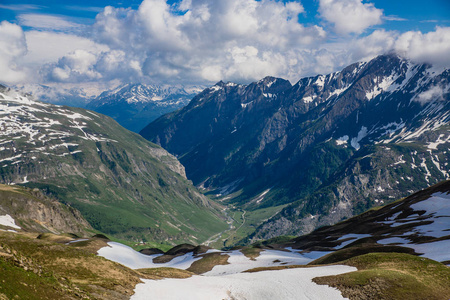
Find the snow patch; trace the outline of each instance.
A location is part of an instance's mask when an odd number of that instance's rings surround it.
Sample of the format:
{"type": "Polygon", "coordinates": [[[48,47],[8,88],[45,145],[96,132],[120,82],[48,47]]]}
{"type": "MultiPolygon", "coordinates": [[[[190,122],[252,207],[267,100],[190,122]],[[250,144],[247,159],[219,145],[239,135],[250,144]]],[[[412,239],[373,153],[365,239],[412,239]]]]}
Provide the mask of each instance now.
{"type": "Polygon", "coordinates": [[[18,229],[20,229],[22,228],[15,224],[15,220],[8,214],[0,216],[0,225],[6,226],[18,229]]]}
{"type": "Polygon", "coordinates": [[[200,257],[196,258],[193,257],[192,253],[181,256],[176,257],[167,263],[153,263],[153,259],[161,255],[160,254],[152,255],[145,255],[136,251],[130,247],[116,242],[108,242],[108,246],[103,248],[99,249],[97,253],[98,255],[115,262],[119,263],[132,269],[147,268],[170,267],[181,269],[185,269],[189,268],[194,261],[201,259],[200,257]]]}
{"type": "Polygon", "coordinates": [[[352,147],[356,149],[354,150],[358,150],[360,149],[360,145],[359,143],[362,139],[368,135],[368,131],[366,127],[364,126],[363,125],[358,133],[357,137],[352,138],[351,142],[350,142],[352,147]]]}
{"type": "Polygon", "coordinates": [[[336,144],[338,145],[342,145],[347,144],[347,142],[349,138],[349,136],[347,135],[345,135],[341,137],[336,140],[336,144]]]}

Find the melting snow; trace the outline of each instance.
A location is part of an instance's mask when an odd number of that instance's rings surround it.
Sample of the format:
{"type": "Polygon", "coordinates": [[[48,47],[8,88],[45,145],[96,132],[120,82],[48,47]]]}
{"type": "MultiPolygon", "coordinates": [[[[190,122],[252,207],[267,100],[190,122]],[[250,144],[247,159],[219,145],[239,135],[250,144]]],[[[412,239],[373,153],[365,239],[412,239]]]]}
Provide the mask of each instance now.
{"type": "Polygon", "coordinates": [[[336,140],[336,144],[339,145],[347,144],[348,138],[349,140],[349,136],[347,135],[345,135],[341,137],[336,140]]]}
{"type": "MultiPolygon", "coordinates": [[[[333,288],[314,284],[311,279],[319,276],[334,275],[355,271],[357,268],[346,266],[331,266],[308,268],[299,268],[251,273],[240,273],[251,268],[261,267],[300,264],[306,264],[316,258],[324,255],[328,252],[302,254],[295,252],[264,250],[256,260],[251,260],[243,255],[239,250],[225,252],[221,255],[229,255],[228,265],[217,265],[210,271],[200,276],[196,275],[186,279],[142,280],[144,283],[136,285],[135,293],[131,299],[148,299],[150,294],[152,298],[161,299],[292,299],[343,299],[339,291],[333,288]]],[[[129,247],[116,242],[109,242],[107,247],[103,247],[98,251],[98,255],[122,264],[133,269],[159,267],[171,267],[186,269],[195,261],[199,259],[190,254],[177,257],[168,263],[156,264],[151,261],[159,255],[147,256],[135,251],[129,247]]],[[[211,250],[207,252],[218,252],[218,250],[211,250]]]]}
{"type": "Polygon", "coordinates": [[[348,239],[348,240],[343,242],[338,246],[337,246],[333,249],[337,250],[342,248],[350,244],[359,239],[360,239],[372,236],[369,234],[348,234],[339,238],[337,241],[340,241],[348,239]]]}
{"type": "MultiPolygon", "coordinates": [[[[377,241],[381,244],[399,244],[413,249],[418,253],[423,253],[423,256],[432,259],[439,261],[443,261],[450,260],[450,253],[448,250],[450,247],[450,239],[435,242],[419,244],[414,244],[406,238],[409,235],[415,235],[439,238],[450,235],[449,229],[450,219],[450,195],[441,193],[434,193],[429,199],[411,205],[410,207],[416,212],[425,211],[421,218],[428,217],[425,221],[433,221],[430,224],[415,226],[412,232],[404,234],[402,237],[391,237],[377,241]]],[[[420,221],[418,213],[410,215],[408,218],[403,218],[400,220],[396,220],[400,213],[397,213],[382,223],[388,224],[393,227],[408,224],[413,224],[420,221]]]]}
{"type": "Polygon", "coordinates": [[[362,126],[360,131],[359,131],[357,136],[358,137],[352,138],[351,143],[350,141],[352,147],[356,149],[354,150],[358,150],[360,149],[360,145],[359,143],[363,138],[367,136],[368,132],[366,127],[364,126],[362,126]]]}
{"type": "Polygon", "coordinates": [[[181,269],[186,269],[190,267],[193,262],[201,258],[194,258],[192,253],[177,257],[173,259],[167,263],[153,263],[153,259],[161,255],[160,254],[152,255],[145,255],[136,251],[130,247],[116,242],[108,242],[108,246],[102,248],[97,251],[98,255],[119,263],[128,267],[132,269],[147,268],[167,267],[171,267],[181,269]]]}
{"type": "Polygon", "coordinates": [[[15,220],[8,214],[0,216],[0,225],[6,226],[18,229],[21,229],[21,227],[20,227],[15,224],[15,220]]]}
{"type": "Polygon", "coordinates": [[[203,274],[205,276],[219,276],[239,273],[252,268],[273,266],[286,265],[305,265],[313,260],[303,255],[295,252],[290,252],[271,250],[262,251],[255,261],[252,260],[247,257],[238,250],[234,251],[223,253],[230,256],[228,260],[229,264],[227,265],[217,265],[210,271],[203,274]]]}
{"type": "Polygon", "coordinates": [[[317,77],[319,78],[317,79],[314,84],[321,88],[323,88],[325,81],[325,77],[324,75],[321,75],[317,77]]]}
{"type": "Polygon", "coordinates": [[[305,103],[309,103],[313,101],[317,96],[318,95],[313,95],[311,96],[303,97],[303,102],[305,103]]]}
{"type": "Polygon", "coordinates": [[[338,290],[325,285],[317,285],[311,281],[315,277],[333,275],[356,271],[356,268],[347,266],[338,266],[331,266],[308,268],[301,268],[272,271],[265,271],[253,273],[241,273],[222,276],[195,276],[185,279],[143,280],[145,282],[137,285],[135,289],[135,294],[130,298],[134,300],[154,298],[155,299],[193,299],[197,300],[246,299],[284,299],[288,300],[293,299],[301,300],[326,299],[344,299],[338,290]]]}

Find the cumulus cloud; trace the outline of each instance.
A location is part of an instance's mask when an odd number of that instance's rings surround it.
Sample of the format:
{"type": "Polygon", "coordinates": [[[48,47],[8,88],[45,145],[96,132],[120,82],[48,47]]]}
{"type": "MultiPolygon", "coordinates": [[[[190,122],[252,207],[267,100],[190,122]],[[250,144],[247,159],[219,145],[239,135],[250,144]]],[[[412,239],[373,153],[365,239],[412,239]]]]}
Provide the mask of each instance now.
{"type": "Polygon", "coordinates": [[[436,65],[442,65],[450,68],[450,27],[437,27],[435,31],[424,34],[418,31],[410,31],[400,35],[395,44],[395,50],[399,53],[415,61],[430,63],[436,65]]]}
{"type": "Polygon", "coordinates": [[[4,21],[0,22],[0,81],[8,83],[24,80],[26,76],[25,72],[17,62],[27,53],[27,47],[24,33],[20,26],[4,21]]]}
{"type": "Polygon", "coordinates": [[[25,34],[28,50],[27,54],[24,58],[24,62],[30,65],[39,65],[56,62],[62,57],[76,50],[83,50],[98,54],[102,52],[109,51],[109,47],[105,45],[94,42],[93,40],[86,37],[82,37],[72,34],[57,32],[32,30],[25,32],[25,34]]]}
{"type": "Polygon", "coordinates": [[[222,1],[200,0],[183,0],[170,4],[163,0],[144,0],[138,9],[106,7],[98,14],[93,25],[72,30],[74,25],[64,19],[50,19],[45,23],[40,16],[30,14],[19,17],[23,24],[38,26],[40,30],[27,30],[24,35],[19,26],[11,24],[3,29],[14,37],[17,47],[1,47],[0,52],[16,49],[17,54],[3,54],[0,58],[0,68],[10,71],[10,81],[23,80],[22,73],[17,61],[35,70],[32,77],[47,83],[60,82],[67,84],[98,82],[109,82],[113,80],[177,84],[210,84],[220,80],[247,83],[269,75],[282,77],[294,82],[302,77],[333,72],[353,62],[370,59],[384,53],[394,51],[418,63],[425,62],[450,67],[450,27],[437,27],[435,31],[424,33],[413,31],[403,33],[382,29],[374,30],[369,27],[393,18],[383,16],[383,11],[359,0],[319,0],[319,15],[326,21],[318,25],[301,23],[304,12],[310,15],[298,1],[289,2],[277,0],[232,0],[222,1]],[[38,79],[36,68],[42,77],[38,79]]]}
{"type": "Polygon", "coordinates": [[[423,104],[427,103],[431,101],[440,101],[444,100],[444,93],[446,92],[442,87],[438,86],[431,86],[429,89],[421,93],[414,98],[414,100],[419,102],[423,104]]]}
{"type": "Polygon", "coordinates": [[[72,83],[81,82],[87,82],[101,80],[107,81],[119,78],[124,80],[133,81],[133,75],[136,79],[142,76],[141,68],[136,61],[128,59],[125,52],[120,50],[115,50],[97,53],[84,50],[77,50],[60,58],[57,63],[51,64],[47,64],[42,71],[49,81],[72,83]]]}
{"type": "Polygon", "coordinates": [[[94,36],[97,42],[106,44],[112,49],[125,51],[136,64],[140,62],[142,75],[166,81],[180,82],[192,78],[209,81],[218,79],[242,81],[253,80],[270,74],[274,75],[287,74],[293,60],[289,58],[295,49],[317,45],[326,38],[326,32],[319,26],[304,26],[298,22],[298,15],[305,10],[298,2],[281,2],[272,0],[254,1],[256,0],[242,1],[235,0],[214,2],[201,0],[186,0],[172,7],[163,0],[144,0],[138,10],[107,7],[97,17],[94,26],[94,36]]]}
{"type": "Polygon", "coordinates": [[[320,0],[319,5],[319,12],[323,18],[334,25],[334,28],[337,33],[344,34],[355,33],[360,34],[368,27],[379,24],[382,22],[383,11],[374,7],[374,5],[370,3],[362,3],[362,0],[320,0]]]}

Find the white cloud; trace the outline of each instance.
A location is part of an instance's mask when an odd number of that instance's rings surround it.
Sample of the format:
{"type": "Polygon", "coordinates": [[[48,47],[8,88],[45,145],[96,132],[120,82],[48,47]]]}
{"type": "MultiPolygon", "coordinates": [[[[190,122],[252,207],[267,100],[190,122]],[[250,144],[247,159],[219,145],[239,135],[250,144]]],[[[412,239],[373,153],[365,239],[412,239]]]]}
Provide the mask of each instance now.
{"type": "Polygon", "coordinates": [[[106,45],[96,43],[90,39],[72,34],[60,33],[61,32],[41,31],[33,30],[25,32],[25,35],[28,49],[28,53],[24,58],[24,62],[30,65],[39,65],[57,62],[58,59],[76,50],[83,50],[92,52],[96,54],[110,50],[106,45]]]}
{"type": "Polygon", "coordinates": [[[438,86],[432,86],[427,90],[423,92],[418,95],[413,99],[423,104],[434,100],[441,101],[444,99],[443,96],[445,92],[445,91],[442,87],[438,86]]]}
{"type": "Polygon", "coordinates": [[[80,25],[69,21],[62,17],[53,15],[43,14],[22,14],[17,17],[21,26],[26,26],[31,27],[37,29],[43,29],[60,30],[71,29],[79,27],[80,25]]]}
{"type": "MultiPolygon", "coordinates": [[[[258,79],[268,74],[279,75],[289,73],[287,69],[292,66],[287,61],[285,54],[299,48],[316,46],[326,38],[326,32],[319,26],[315,25],[307,27],[298,23],[298,15],[305,11],[297,1],[284,3],[272,0],[257,1],[253,0],[244,1],[234,0],[213,2],[202,0],[183,1],[176,6],[170,6],[163,0],[144,0],[138,10],[107,8],[97,16],[94,26],[94,37],[97,42],[107,44],[111,49],[122,50],[135,62],[140,62],[144,76],[165,81],[179,82],[191,79],[211,81],[216,79],[246,81],[258,79]]],[[[294,62],[295,58],[288,61],[294,62]]]]}
{"type": "Polygon", "coordinates": [[[11,4],[3,5],[5,4],[0,4],[0,9],[6,9],[15,11],[32,10],[37,10],[42,8],[44,6],[39,5],[25,4],[11,4]]]}
{"type": "Polygon", "coordinates": [[[369,60],[376,56],[387,52],[393,49],[395,43],[398,36],[397,32],[390,32],[383,30],[376,30],[371,34],[356,40],[352,43],[350,47],[351,49],[352,59],[356,61],[362,60],[365,61],[369,60]]]}
{"type": "MultiPolygon", "coordinates": [[[[54,19],[42,24],[39,15],[33,18],[40,30],[29,30],[25,32],[26,43],[22,43],[20,55],[3,55],[1,67],[22,74],[18,62],[32,70],[29,77],[40,83],[62,82],[69,84],[96,82],[110,82],[114,80],[161,83],[208,84],[221,80],[247,83],[269,75],[283,77],[295,83],[301,77],[336,71],[349,64],[361,60],[368,60],[378,55],[394,50],[416,62],[426,62],[443,65],[450,65],[450,45],[450,27],[438,27],[433,31],[425,34],[414,31],[403,33],[385,30],[376,30],[364,36],[357,35],[384,18],[381,11],[369,3],[363,3],[359,0],[320,0],[319,13],[333,26],[298,23],[299,14],[308,13],[298,1],[288,2],[273,0],[230,0],[226,1],[186,0],[170,5],[165,0],[144,0],[138,9],[106,7],[98,14],[92,26],[69,30],[74,24],[61,22],[67,19],[54,19]],[[52,23],[65,32],[56,32],[50,28],[52,23]],[[328,30],[334,30],[342,35],[329,34],[328,30]]],[[[21,76],[10,76],[10,81],[23,80],[21,76]]],[[[22,20],[33,23],[32,14],[22,20]]]]}
{"type": "Polygon", "coordinates": [[[399,53],[417,62],[426,62],[431,64],[444,66],[446,67],[450,67],[450,27],[437,27],[436,30],[425,34],[417,31],[410,31],[400,35],[395,44],[395,50],[399,53]]]}
{"type": "Polygon", "coordinates": [[[382,20],[383,11],[374,7],[374,5],[370,3],[362,3],[362,0],[320,0],[319,11],[322,17],[334,25],[334,28],[337,33],[344,34],[355,33],[360,34],[367,28],[374,25],[380,24],[382,20]]]}
{"type": "Polygon", "coordinates": [[[25,71],[17,62],[27,53],[27,47],[24,34],[20,26],[4,21],[0,22],[0,81],[8,83],[17,82],[25,79],[26,75],[25,71]]]}

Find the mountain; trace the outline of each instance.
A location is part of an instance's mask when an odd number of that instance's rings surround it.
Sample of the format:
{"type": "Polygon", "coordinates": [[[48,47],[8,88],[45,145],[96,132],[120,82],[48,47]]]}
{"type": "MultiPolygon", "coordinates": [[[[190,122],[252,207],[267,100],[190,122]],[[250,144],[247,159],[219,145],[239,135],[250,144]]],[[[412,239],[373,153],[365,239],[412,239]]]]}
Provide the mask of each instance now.
{"type": "Polygon", "coordinates": [[[94,229],[124,239],[137,242],[155,241],[169,243],[176,241],[185,241],[200,242],[228,227],[223,219],[220,207],[198,192],[186,178],[183,166],[174,157],[158,146],[123,128],[110,118],[87,110],[43,103],[4,87],[0,87],[0,183],[11,185],[22,185],[33,189],[37,188],[80,211],[82,215],[94,229]]]}
{"type": "Polygon", "coordinates": [[[90,102],[87,106],[87,108],[111,117],[124,127],[134,132],[138,132],[150,122],[163,115],[183,107],[188,104],[190,100],[199,89],[197,88],[190,89],[176,86],[162,86],[139,84],[126,84],[113,90],[104,92],[90,102]]]}
{"type": "Polygon", "coordinates": [[[178,157],[186,169],[187,176],[197,185],[244,211],[246,220],[252,220],[242,227],[241,236],[251,234],[254,240],[265,239],[285,234],[305,234],[320,226],[332,224],[373,207],[403,197],[412,192],[449,178],[448,153],[450,103],[449,98],[449,70],[438,69],[426,64],[415,64],[394,54],[380,56],[370,61],[352,64],[339,72],[300,79],[294,86],[280,78],[267,77],[248,86],[221,82],[197,95],[185,108],[157,119],[140,132],[142,136],[160,145],[178,157]]]}

